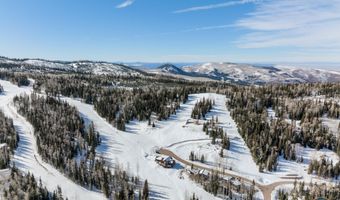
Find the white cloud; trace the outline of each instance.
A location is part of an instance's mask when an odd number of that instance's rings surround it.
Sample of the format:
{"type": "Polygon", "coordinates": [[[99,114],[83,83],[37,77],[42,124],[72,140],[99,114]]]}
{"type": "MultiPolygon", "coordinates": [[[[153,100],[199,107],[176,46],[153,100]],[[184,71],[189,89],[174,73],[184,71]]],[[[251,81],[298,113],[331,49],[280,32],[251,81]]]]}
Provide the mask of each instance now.
{"type": "Polygon", "coordinates": [[[195,28],[191,29],[187,29],[180,32],[190,32],[203,31],[214,30],[219,29],[223,29],[231,27],[234,27],[231,25],[219,25],[215,26],[208,26],[195,28]]]}
{"type": "Polygon", "coordinates": [[[115,7],[117,8],[125,8],[133,4],[134,2],[134,0],[126,0],[120,4],[115,7]]]}
{"type": "Polygon", "coordinates": [[[294,0],[280,1],[273,0],[258,3],[254,12],[250,13],[244,18],[236,22],[236,26],[251,31],[244,35],[236,42],[239,48],[259,48],[282,47],[290,47],[302,49],[322,49],[326,52],[332,49],[339,53],[340,45],[340,0],[294,0]]]}
{"type": "Polygon", "coordinates": [[[215,4],[206,5],[202,6],[192,7],[184,9],[177,10],[172,13],[183,13],[196,11],[207,10],[219,8],[226,7],[248,3],[257,2],[257,0],[241,0],[239,1],[231,1],[223,3],[215,4]]]}

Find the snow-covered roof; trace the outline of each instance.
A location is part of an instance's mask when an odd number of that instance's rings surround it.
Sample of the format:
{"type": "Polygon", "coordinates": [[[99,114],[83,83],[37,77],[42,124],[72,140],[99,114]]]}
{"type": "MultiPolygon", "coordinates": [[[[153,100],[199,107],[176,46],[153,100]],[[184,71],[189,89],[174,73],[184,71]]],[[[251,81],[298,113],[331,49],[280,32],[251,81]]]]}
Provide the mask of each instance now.
{"type": "Polygon", "coordinates": [[[166,162],[172,162],[173,160],[173,158],[172,157],[168,157],[164,159],[166,162]]]}
{"type": "Polygon", "coordinates": [[[208,171],[204,169],[203,169],[199,171],[199,174],[207,176],[209,175],[209,171],[208,171]]]}

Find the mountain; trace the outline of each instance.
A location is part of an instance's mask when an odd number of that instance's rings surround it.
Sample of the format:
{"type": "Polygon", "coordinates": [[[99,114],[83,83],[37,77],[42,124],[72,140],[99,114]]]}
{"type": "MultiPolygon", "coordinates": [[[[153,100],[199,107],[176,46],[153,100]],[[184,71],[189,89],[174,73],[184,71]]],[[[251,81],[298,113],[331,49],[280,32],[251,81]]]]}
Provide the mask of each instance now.
{"type": "Polygon", "coordinates": [[[312,69],[286,65],[259,65],[232,63],[220,63],[214,62],[199,64],[189,64],[184,66],[167,63],[168,64],[163,64],[156,68],[140,69],[121,64],[106,62],[86,61],[88,60],[78,61],[56,61],[40,59],[15,59],[4,57],[0,57],[0,68],[7,68],[16,71],[39,72],[73,72],[82,73],[105,74],[124,76],[142,76],[147,73],[171,76],[193,80],[211,81],[212,80],[221,80],[235,83],[250,84],[279,83],[295,83],[318,82],[340,82],[340,72],[330,70],[312,69]]]}
{"type": "Polygon", "coordinates": [[[161,65],[162,72],[175,75],[179,74],[184,75],[188,77],[200,77],[209,78],[215,80],[221,80],[240,83],[255,84],[271,83],[275,82],[286,83],[294,83],[317,82],[335,82],[340,81],[340,72],[333,71],[329,71],[318,69],[310,69],[287,66],[275,65],[277,66],[267,66],[246,64],[230,63],[203,63],[205,64],[200,64],[184,66],[180,68],[174,68],[169,64],[163,68],[161,65]]]}
{"type": "Polygon", "coordinates": [[[72,72],[85,73],[102,74],[106,74],[128,76],[136,76],[144,74],[144,72],[137,69],[134,69],[124,65],[120,64],[106,62],[84,61],[55,61],[40,59],[13,59],[4,57],[0,57],[0,68],[9,68],[13,70],[20,71],[31,71],[35,72],[39,71],[48,72],[72,72]]]}
{"type": "Polygon", "coordinates": [[[164,64],[158,67],[157,69],[163,71],[161,72],[176,74],[180,74],[184,75],[188,74],[181,69],[172,64],[167,63],[169,64],[164,64]]]}

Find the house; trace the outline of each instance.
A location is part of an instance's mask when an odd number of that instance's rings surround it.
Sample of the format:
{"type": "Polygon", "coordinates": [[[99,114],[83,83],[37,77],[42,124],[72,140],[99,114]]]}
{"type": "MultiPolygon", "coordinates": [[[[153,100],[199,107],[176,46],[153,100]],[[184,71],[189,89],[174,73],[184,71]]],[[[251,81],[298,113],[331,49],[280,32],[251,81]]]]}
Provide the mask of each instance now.
{"type": "Polygon", "coordinates": [[[170,156],[166,157],[160,156],[156,156],[155,161],[160,165],[166,168],[170,168],[174,167],[175,163],[176,164],[175,160],[171,157],[170,156]]]}
{"type": "Polygon", "coordinates": [[[193,175],[197,175],[199,173],[199,169],[188,167],[186,167],[186,171],[190,174],[193,175]]]}
{"type": "Polygon", "coordinates": [[[209,177],[209,173],[210,174],[208,170],[203,169],[201,170],[200,170],[198,174],[204,176],[205,177],[209,177]]]}

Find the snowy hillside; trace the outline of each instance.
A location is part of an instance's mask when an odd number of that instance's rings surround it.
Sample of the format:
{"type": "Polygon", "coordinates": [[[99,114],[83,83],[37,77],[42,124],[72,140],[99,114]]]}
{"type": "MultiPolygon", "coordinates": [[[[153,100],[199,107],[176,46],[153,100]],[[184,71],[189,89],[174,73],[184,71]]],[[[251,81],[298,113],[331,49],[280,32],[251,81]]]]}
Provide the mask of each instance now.
{"type": "MultiPolygon", "coordinates": [[[[31,124],[27,122],[25,118],[18,114],[16,110],[12,104],[12,100],[15,95],[25,94],[29,94],[33,91],[32,87],[18,87],[7,81],[0,80],[0,84],[4,87],[5,95],[0,95],[0,108],[8,117],[12,119],[17,132],[18,132],[20,139],[18,147],[14,154],[13,161],[18,169],[24,172],[31,172],[35,177],[37,179],[41,178],[42,184],[48,188],[51,191],[55,190],[59,186],[60,186],[64,195],[70,199],[105,199],[104,195],[96,191],[91,191],[80,186],[70,180],[48,163],[44,162],[38,152],[36,144],[36,140],[33,134],[33,128],[31,124]]],[[[0,199],[2,199],[1,195],[0,199]]]]}
{"type": "Polygon", "coordinates": [[[181,69],[180,68],[175,66],[176,65],[169,64],[165,64],[160,66],[156,69],[163,71],[161,72],[166,72],[174,74],[186,74],[186,72],[185,72],[181,69]]]}
{"type": "Polygon", "coordinates": [[[13,70],[36,71],[55,71],[78,72],[83,73],[106,74],[127,76],[137,76],[142,74],[142,72],[135,69],[130,68],[124,65],[106,62],[82,61],[73,61],[69,62],[65,61],[54,61],[39,59],[13,59],[2,57],[0,57],[0,68],[9,68],[13,70]]]}
{"type": "Polygon", "coordinates": [[[168,69],[166,70],[162,68],[161,72],[171,74],[180,74],[193,77],[206,77],[216,80],[220,80],[243,83],[270,83],[274,82],[289,83],[321,82],[335,82],[340,81],[340,72],[322,70],[314,69],[309,69],[287,66],[278,65],[276,66],[259,66],[247,64],[227,63],[203,63],[205,64],[190,65],[179,68],[175,67],[179,70],[172,70],[175,68],[168,69]]]}

